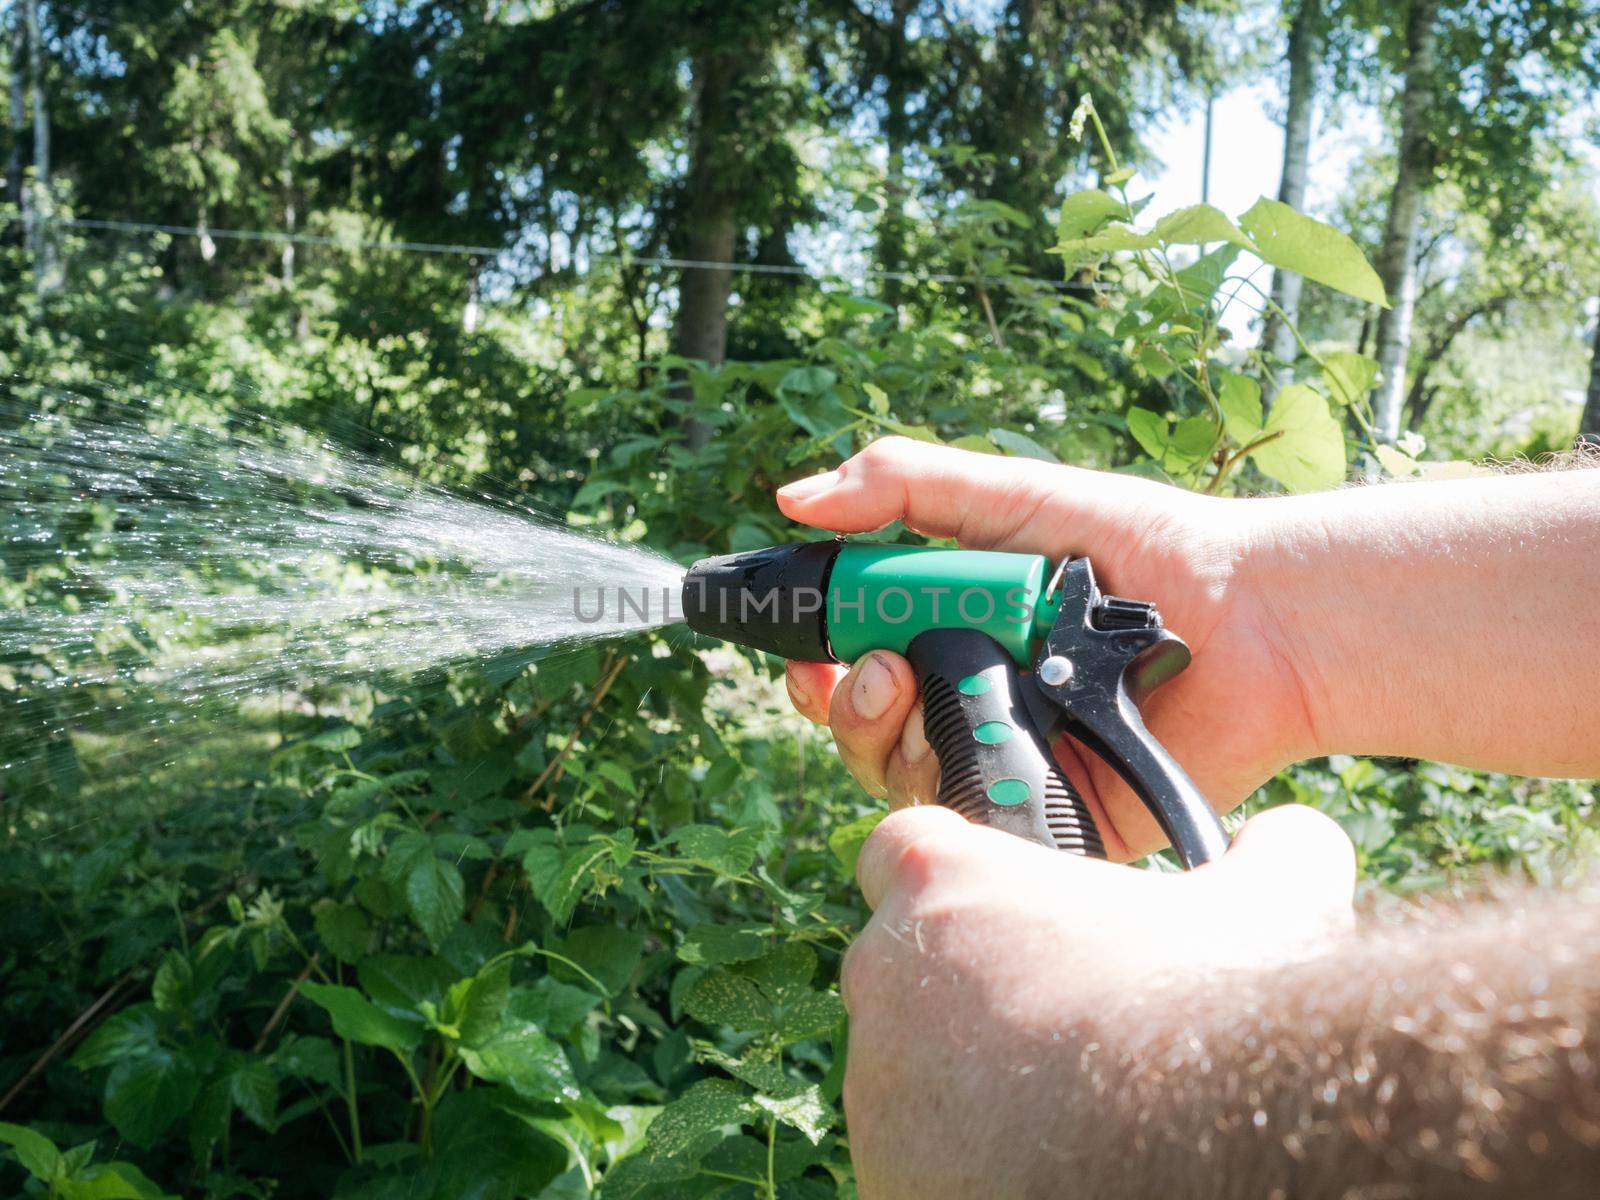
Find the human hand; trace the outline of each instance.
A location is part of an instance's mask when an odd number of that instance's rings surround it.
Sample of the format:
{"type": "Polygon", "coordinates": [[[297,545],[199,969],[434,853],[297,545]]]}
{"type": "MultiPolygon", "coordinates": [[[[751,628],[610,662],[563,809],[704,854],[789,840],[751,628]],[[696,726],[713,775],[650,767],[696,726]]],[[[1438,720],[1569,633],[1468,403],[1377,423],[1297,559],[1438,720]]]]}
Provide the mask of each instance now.
{"type": "Polygon", "coordinates": [[[927,806],[890,814],[864,845],[856,872],[874,915],[845,958],[841,984],[851,1023],[844,1101],[862,1200],[1066,1195],[1063,1178],[1080,1181],[1074,1189],[1100,1195],[1096,1171],[1125,1168],[1134,1131],[1111,1126],[1117,1080],[1130,1071],[1160,1072],[1160,1063],[1141,1064],[1141,1041],[1157,1026],[1182,1041],[1185,1014],[1157,990],[1185,987],[1222,972],[1270,967],[1317,954],[1349,927],[1355,861],[1349,841],[1331,820],[1305,807],[1272,808],[1246,823],[1223,858],[1189,873],[1165,874],[1060,854],[996,830],[970,825],[950,810],[927,806]],[[1129,1011],[1149,999],[1150,1012],[1129,1020],[1129,1011]]]}
{"type": "MultiPolygon", "coordinates": [[[[1284,765],[1315,752],[1312,728],[1277,622],[1242,568],[1262,536],[1250,503],[1206,497],[1134,477],[955,450],[899,437],[874,443],[832,472],[796,482],[778,491],[779,507],[792,519],[836,532],[869,532],[899,519],[916,532],[955,539],[965,547],[1090,557],[1104,591],[1157,604],[1168,626],[1194,650],[1194,665],[1155,692],[1144,707],[1145,720],[1219,810],[1230,809],[1284,765]]],[[[792,661],[787,668],[791,700],[813,721],[830,724],[845,764],[871,793],[889,796],[892,808],[934,800],[939,766],[923,735],[921,709],[912,668],[897,654],[876,650],[850,668],[792,661]]],[[[1087,802],[1112,859],[1135,858],[1164,844],[1158,825],[1118,775],[1068,737],[1055,746],[1063,769],[1087,802]]]]}

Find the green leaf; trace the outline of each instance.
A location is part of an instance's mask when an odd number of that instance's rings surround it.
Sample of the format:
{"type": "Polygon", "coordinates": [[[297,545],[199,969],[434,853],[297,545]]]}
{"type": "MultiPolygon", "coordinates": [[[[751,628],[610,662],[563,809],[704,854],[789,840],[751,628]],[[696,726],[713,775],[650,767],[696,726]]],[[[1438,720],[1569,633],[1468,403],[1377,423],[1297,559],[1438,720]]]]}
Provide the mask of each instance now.
{"type": "Polygon", "coordinates": [[[336,958],[348,963],[358,962],[369,948],[372,938],[371,926],[364,910],[356,905],[325,901],[317,906],[314,916],[314,923],[317,934],[322,943],[336,958]]]}
{"type": "Polygon", "coordinates": [[[506,1024],[489,1037],[472,1046],[464,1045],[459,1050],[463,1064],[477,1077],[489,1082],[506,1084],[520,1096],[531,1101],[555,1101],[578,1098],[580,1091],[571,1067],[560,1045],[553,1041],[537,1025],[514,1021],[506,1024]]]}
{"type": "Polygon", "coordinates": [[[716,965],[749,960],[760,956],[767,948],[768,927],[757,925],[737,925],[703,924],[690,927],[677,952],[682,961],[698,965],[716,965]]]}
{"type": "Polygon", "coordinates": [[[154,1052],[158,1047],[156,1018],[153,1006],[140,1004],[112,1015],[80,1046],[71,1059],[72,1066],[86,1070],[117,1063],[125,1059],[154,1052]]]}
{"type": "Polygon", "coordinates": [[[1388,308],[1381,281],[1360,249],[1348,236],[1331,226],[1299,213],[1288,205],[1263,197],[1239,219],[1242,229],[1255,241],[1257,255],[1273,266],[1295,272],[1355,298],[1388,308]]]}
{"type": "Polygon", "coordinates": [[[537,980],[532,987],[513,988],[507,1007],[508,1018],[533,1023],[555,1035],[566,1037],[602,1000],[588,988],[573,986],[546,975],[537,980]]]}
{"type": "Polygon", "coordinates": [[[1199,302],[1210,301],[1220,287],[1241,251],[1237,245],[1225,243],[1199,257],[1196,261],[1176,273],[1176,281],[1186,306],[1199,302]]]}
{"type": "Polygon", "coordinates": [[[781,1098],[758,1094],[753,1101],[757,1107],[773,1115],[780,1121],[801,1131],[813,1145],[819,1143],[832,1125],[836,1115],[831,1107],[823,1100],[820,1088],[813,1084],[798,1092],[781,1098]]]}
{"type": "Polygon", "coordinates": [[[1009,455],[1030,458],[1051,463],[1059,463],[1060,459],[1051,451],[1034,440],[1020,433],[1002,428],[993,428],[988,431],[988,440],[1009,455]]]}
{"type": "Polygon", "coordinates": [[[694,1018],[712,1026],[726,1025],[739,1032],[763,1032],[771,1030],[774,1024],[771,1003],[755,982],[730,971],[720,969],[708,973],[695,984],[684,999],[684,1008],[694,1018]]]}
{"type": "Polygon", "coordinates": [[[144,1148],[150,1148],[178,1117],[187,1113],[199,1090],[199,1076],[186,1056],[163,1048],[153,1052],[117,1063],[107,1078],[104,1095],[104,1112],[107,1119],[123,1137],[144,1148]]]}
{"type": "Polygon", "coordinates": [[[234,1108],[226,1078],[209,1082],[201,1091],[188,1113],[188,1145],[191,1156],[197,1160],[204,1160],[214,1147],[226,1134],[233,1116],[234,1108]]]}
{"type": "Polygon", "coordinates": [[[646,1144],[659,1153],[671,1156],[687,1156],[704,1147],[707,1137],[726,1127],[739,1125],[754,1118],[758,1110],[751,1099],[738,1084],[723,1078],[699,1081],[662,1110],[649,1125],[646,1144]]]}
{"type": "Polygon", "coordinates": [[[1361,400],[1376,382],[1380,368],[1375,359],[1348,351],[1335,351],[1325,356],[1322,377],[1328,388],[1330,398],[1340,405],[1348,406],[1361,400]]]}
{"type": "Polygon", "coordinates": [[[1153,458],[1159,460],[1164,456],[1169,438],[1168,422],[1158,414],[1146,409],[1136,407],[1130,408],[1125,418],[1129,432],[1142,449],[1153,458]]]}
{"type": "Polygon", "coordinates": [[[0,1122],[0,1142],[9,1145],[17,1161],[34,1177],[47,1182],[54,1177],[63,1160],[60,1151],[50,1139],[26,1127],[0,1122]]]}
{"type": "Polygon", "coordinates": [[[1068,195],[1062,203],[1057,225],[1058,242],[1065,246],[1092,232],[1107,221],[1126,215],[1123,204],[1101,189],[1093,188],[1068,195]]]}
{"type": "Polygon", "coordinates": [[[280,1046],[274,1056],[274,1060],[281,1071],[292,1077],[330,1086],[337,1084],[339,1070],[337,1052],[332,1042],[322,1037],[301,1036],[291,1038],[280,1046]]]}
{"type": "Polygon", "coordinates": [[[1194,416],[1179,421],[1173,430],[1168,449],[1168,456],[1188,465],[1204,462],[1216,441],[1217,428],[1210,416],[1194,416]]]}
{"type": "Polygon", "coordinates": [[[436,1200],[511,1200],[540,1196],[546,1187],[567,1169],[569,1151],[508,1107],[509,1095],[497,1089],[480,1087],[448,1094],[435,1114],[433,1136],[437,1154],[427,1167],[425,1180],[408,1179],[373,1195],[430,1197],[436,1200]]]}
{"type": "Polygon", "coordinates": [[[1138,356],[1139,364],[1150,377],[1156,380],[1167,379],[1176,369],[1176,365],[1172,358],[1160,347],[1146,344],[1140,348],[1138,356]]]}
{"type": "Polygon", "coordinates": [[[511,960],[502,959],[485,967],[474,976],[453,985],[447,994],[443,1008],[460,1041],[471,1047],[495,1035],[502,1025],[510,992],[511,960]]]}
{"type": "Polygon", "coordinates": [[[357,969],[358,978],[362,989],[379,1005],[402,1010],[419,1010],[424,1002],[440,1005],[457,974],[441,957],[426,955],[375,955],[362,960],[357,969]]]}
{"type": "Polygon", "coordinates": [[[883,810],[867,814],[833,830],[828,837],[829,848],[841,865],[846,876],[853,877],[861,849],[871,833],[883,819],[886,814],[883,810]]]}
{"type": "Polygon", "coordinates": [[[762,835],[759,829],[737,829],[730,831],[704,824],[693,824],[680,827],[663,840],[665,844],[675,844],[680,856],[725,876],[736,877],[749,871],[758,854],[762,835]]]}
{"type": "MultiPolygon", "coordinates": [[[[641,958],[645,939],[642,933],[613,926],[591,926],[571,931],[561,945],[561,953],[575,962],[600,983],[612,995],[617,995],[626,988],[641,958]]],[[[558,962],[554,968],[558,974],[567,969],[558,962]]]]}
{"type": "Polygon", "coordinates": [[[862,385],[862,389],[868,398],[870,411],[878,416],[887,416],[890,411],[890,403],[888,395],[883,389],[872,383],[868,382],[862,385]]]}
{"type": "Polygon", "coordinates": [[[1197,204],[1173,212],[1157,221],[1151,235],[1158,241],[1167,245],[1201,245],[1213,242],[1229,243],[1247,251],[1256,251],[1254,243],[1223,212],[1208,204],[1197,204]]]}
{"type": "Polygon", "coordinates": [[[1333,418],[1323,397],[1307,385],[1293,384],[1278,393],[1264,427],[1264,434],[1277,433],[1281,436],[1258,447],[1249,455],[1261,470],[1294,492],[1311,491],[1335,486],[1344,479],[1346,471],[1345,444],[1340,426],[1333,418]]]}
{"type": "Polygon", "coordinates": [[[362,1044],[381,1047],[403,1055],[416,1048],[423,1039],[426,1030],[420,1019],[409,1020],[379,1008],[354,988],[314,983],[301,984],[301,993],[325,1010],[331,1017],[335,1031],[341,1036],[362,1044]]]}
{"type": "Polygon", "coordinates": [[[186,1012],[191,1002],[194,979],[193,969],[186,955],[180,951],[174,950],[167,954],[158,968],[152,983],[152,1000],[159,1011],[177,1013],[186,1012]]]}
{"type": "Polygon", "coordinates": [[[1224,377],[1217,395],[1227,434],[1242,447],[1260,435],[1262,422],[1261,386],[1253,378],[1230,373],[1224,377]]]}
{"type": "Polygon", "coordinates": [[[447,937],[465,913],[465,896],[464,881],[455,865],[437,858],[430,847],[427,854],[418,856],[406,877],[405,892],[411,916],[432,945],[436,947],[447,937]]]}
{"type": "Polygon", "coordinates": [[[1378,445],[1375,450],[1375,455],[1379,463],[1388,474],[1397,477],[1407,477],[1417,472],[1418,462],[1410,456],[1390,445],[1378,445]]]}
{"type": "Polygon", "coordinates": [[[1125,225],[1112,225],[1099,234],[1073,240],[1051,248],[1050,252],[1062,255],[1068,268],[1116,252],[1155,249],[1159,243],[1152,235],[1140,232],[1125,225]]]}
{"type": "Polygon", "coordinates": [[[115,1162],[92,1167],[65,1185],[60,1192],[60,1200],[168,1200],[167,1195],[135,1166],[125,1162],[115,1162]]]}
{"type": "MultiPolygon", "coordinates": [[[[559,868],[552,873],[546,868],[536,881],[530,873],[530,884],[535,894],[559,925],[565,925],[571,918],[577,904],[586,891],[594,870],[611,856],[611,848],[608,843],[598,842],[580,847],[561,860],[559,868]]],[[[534,856],[539,848],[529,851],[528,857],[534,856]]]]}
{"type": "Polygon", "coordinates": [[[278,1087],[276,1077],[266,1062],[258,1059],[242,1063],[231,1072],[228,1078],[228,1088],[231,1101],[246,1118],[261,1128],[270,1132],[275,1129],[278,1100],[278,1087]]]}
{"type": "Polygon", "coordinates": [[[995,453],[997,448],[988,438],[978,435],[965,435],[954,440],[949,443],[952,447],[973,452],[991,454],[995,453]]]}

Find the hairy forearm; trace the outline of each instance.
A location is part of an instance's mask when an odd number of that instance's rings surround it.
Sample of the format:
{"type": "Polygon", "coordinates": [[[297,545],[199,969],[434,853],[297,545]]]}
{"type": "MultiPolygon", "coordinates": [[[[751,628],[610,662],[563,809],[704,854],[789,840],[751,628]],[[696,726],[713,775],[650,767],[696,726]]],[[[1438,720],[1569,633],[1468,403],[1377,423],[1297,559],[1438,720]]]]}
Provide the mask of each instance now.
{"type": "MultiPolygon", "coordinates": [[[[1058,1120],[1094,1123],[1093,1137],[1076,1130],[1060,1140],[1080,1147],[1069,1170],[1083,1196],[1262,1197],[1555,1197],[1592,1195],[1600,1163],[1600,891],[1583,895],[1530,896],[1522,905],[1451,916],[1357,937],[1322,957],[1295,966],[1155,989],[1137,1004],[1108,1011],[1074,1038],[1061,1072],[1072,1080],[1058,1120]]],[[[1029,1183],[1028,1194],[1049,1195],[1046,1172],[1029,1183]]]]}
{"type": "Polygon", "coordinates": [[[1600,739],[1593,736],[1592,712],[1600,652],[1600,470],[1587,469],[1350,489],[1316,496],[1262,501],[1247,566],[1252,587],[1272,613],[1301,690],[1316,753],[1375,753],[1427,758],[1522,774],[1583,777],[1600,776],[1600,739]]]}

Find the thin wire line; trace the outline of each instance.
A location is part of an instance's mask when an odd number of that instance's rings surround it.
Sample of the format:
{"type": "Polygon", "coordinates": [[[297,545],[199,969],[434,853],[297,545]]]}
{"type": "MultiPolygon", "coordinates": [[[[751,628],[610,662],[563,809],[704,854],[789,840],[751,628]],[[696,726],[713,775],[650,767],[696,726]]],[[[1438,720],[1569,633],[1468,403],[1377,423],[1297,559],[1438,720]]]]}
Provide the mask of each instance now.
{"type": "MultiPolygon", "coordinates": [[[[40,223],[77,229],[138,233],[142,232],[249,242],[257,242],[495,258],[507,252],[509,248],[482,245],[354,238],[263,230],[227,229],[203,229],[199,227],[149,222],[101,219],[40,217],[40,223]]],[[[817,282],[877,279],[918,284],[943,283],[981,283],[1002,286],[1036,285],[1057,290],[1066,289],[1066,281],[1024,276],[988,277],[984,276],[867,269],[851,273],[816,272],[799,265],[750,263],[668,257],[621,255],[586,251],[584,257],[593,261],[674,269],[724,269],[734,272],[805,278],[817,282]]],[[[19,222],[21,217],[5,216],[0,221],[19,222]]]]}

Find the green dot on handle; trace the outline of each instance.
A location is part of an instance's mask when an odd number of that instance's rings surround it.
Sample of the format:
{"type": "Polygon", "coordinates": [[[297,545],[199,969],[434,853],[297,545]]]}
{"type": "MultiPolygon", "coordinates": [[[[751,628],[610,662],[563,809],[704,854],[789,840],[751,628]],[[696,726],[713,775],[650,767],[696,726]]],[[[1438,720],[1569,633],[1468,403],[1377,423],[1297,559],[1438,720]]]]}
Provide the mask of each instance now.
{"type": "Polygon", "coordinates": [[[1013,730],[1009,724],[1001,721],[987,721],[977,726],[974,732],[975,739],[984,744],[995,745],[1005,742],[1012,736],[1013,730]]]}
{"type": "Polygon", "coordinates": [[[1005,806],[1014,806],[1024,803],[1030,797],[1030,787],[1026,781],[1018,778],[1004,778],[994,782],[987,790],[988,798],[995,804],[1005,806]]]}
{"type": "Polygon", "coordinates": [[[992,684],[989,680],[980,675],[970,675],[961,679],[957,685],[960,692],[969,696],[977,696],[985,694],[991,690],[992,684]]]}

